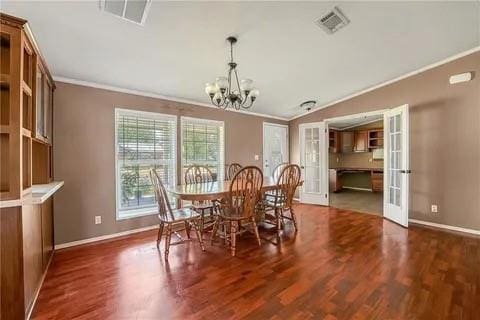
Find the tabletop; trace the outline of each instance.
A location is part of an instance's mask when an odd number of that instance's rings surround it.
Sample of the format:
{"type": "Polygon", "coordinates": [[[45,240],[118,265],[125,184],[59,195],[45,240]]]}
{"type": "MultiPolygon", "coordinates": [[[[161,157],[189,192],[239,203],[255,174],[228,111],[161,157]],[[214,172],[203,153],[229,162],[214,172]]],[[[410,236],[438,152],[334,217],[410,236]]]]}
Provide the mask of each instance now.
{"type": "MultiPolygon", "coordinates": [[[[166,190],[178,198],[182,200],[188,200],[192,201],[199,200],[213,200],[225,197],[229,193],[230,185],[231,181],[223,180],[208,182],[204,183],[192,184],[184,184],[171,187],[166,186],[166,190]]],[[[271,177],[264,177],[262,188],[262,191],[266,191],[273,190],[277,188],[276,181],[271,177]]]]}

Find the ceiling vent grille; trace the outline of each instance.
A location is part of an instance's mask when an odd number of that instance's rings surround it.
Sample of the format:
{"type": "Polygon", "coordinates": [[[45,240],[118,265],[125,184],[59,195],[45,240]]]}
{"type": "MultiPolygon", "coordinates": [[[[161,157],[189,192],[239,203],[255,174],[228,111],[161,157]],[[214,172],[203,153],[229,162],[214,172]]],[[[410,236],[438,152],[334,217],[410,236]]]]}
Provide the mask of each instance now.
{"type": "Polygon", "coordinates": [[[315,21],[315,23],[319,26],[328,34],[332,34],[345,26],[350,22],[348,18],[344,15],[338,7],[334,7],[331,11],[326,14],[315,21]]]}
{"type": "Polygon", "coordinates": [[[141,25],[144,25],[150,5],[151,5],[151,0],[100,0],[99,2],[101,10],[125,20],[141,25]]]}

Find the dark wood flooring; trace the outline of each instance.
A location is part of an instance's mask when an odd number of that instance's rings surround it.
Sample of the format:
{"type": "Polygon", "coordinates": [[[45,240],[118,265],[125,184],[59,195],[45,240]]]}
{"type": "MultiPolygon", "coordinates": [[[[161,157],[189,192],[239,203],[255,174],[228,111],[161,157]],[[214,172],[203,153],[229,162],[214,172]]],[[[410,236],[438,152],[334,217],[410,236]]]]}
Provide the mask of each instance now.
{"type": "Polygon", "coordinates": [[[260,249],[256,244],[254,237],[246,235],[238,240],[237,257],[231,257],[229,251],[219,242],[203,253],[196,242],[172,247],[168,264],[155,246],[156,231],[144,232],[116,240],[56,251],[34,311],[32,319],[370,319],[480,319],[480,239],[414,226],[407,230],[379,217],[336,209],[306,205],[296,205],[300,231],[295,235],[290,223],[279,247],[265,241],[260,249]]]}

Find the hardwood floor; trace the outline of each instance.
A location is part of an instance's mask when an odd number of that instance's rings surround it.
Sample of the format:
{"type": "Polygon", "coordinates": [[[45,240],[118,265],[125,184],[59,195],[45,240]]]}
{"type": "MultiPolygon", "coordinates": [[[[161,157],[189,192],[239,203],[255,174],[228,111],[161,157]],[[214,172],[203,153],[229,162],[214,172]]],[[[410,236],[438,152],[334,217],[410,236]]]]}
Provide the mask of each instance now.
{"type": "Polygon", "coordinates": [[[304,319],[480,319],[480,239],[413,226],[408,230],[375,216],[310,205],[296,205],[299,229],[296,236],[290,223],[279,247],[265,241],[259,249],[252,235],[238,242],[237,257],[232,257],[222,242],[207,247],[204,254],[196,241],[180,246],[172,246],[168,264],[156,247],[156,231],[144,232],[117,240],[61,250],[56,252],[33,314],[32,319],[304,319]]]}

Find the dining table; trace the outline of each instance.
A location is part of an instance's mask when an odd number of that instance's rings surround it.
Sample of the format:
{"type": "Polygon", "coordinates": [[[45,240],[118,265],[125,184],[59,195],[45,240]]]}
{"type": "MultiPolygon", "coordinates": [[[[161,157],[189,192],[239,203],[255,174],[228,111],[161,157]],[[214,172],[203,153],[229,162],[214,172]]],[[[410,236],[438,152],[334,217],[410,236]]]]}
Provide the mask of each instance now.
{"type": "MultiPolygon", "coordinates": [[[[210,182],[191,184],[182,184],[174,186],[170,186],[166,187],[167,192],[171,193],[175,197],[180,200],[191,201],[210,201],[224,198],[228,195],[230,188],[231,180],[219,180],[210,182]]],[[[262,192],[270,191],[279,188],[276,179],[267,176],[263,178],[262,192]]],[[[302,180],[299,184],[299,187],[302,183],[302,180]]]]}

